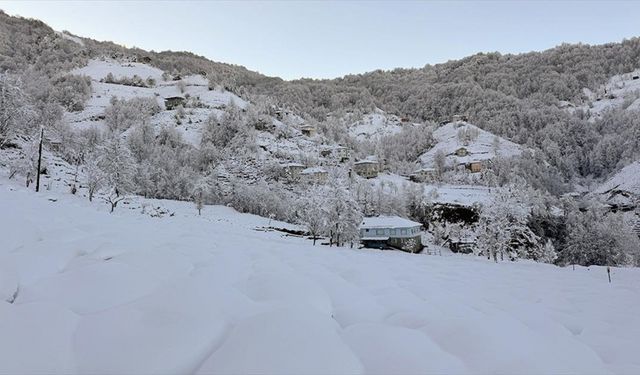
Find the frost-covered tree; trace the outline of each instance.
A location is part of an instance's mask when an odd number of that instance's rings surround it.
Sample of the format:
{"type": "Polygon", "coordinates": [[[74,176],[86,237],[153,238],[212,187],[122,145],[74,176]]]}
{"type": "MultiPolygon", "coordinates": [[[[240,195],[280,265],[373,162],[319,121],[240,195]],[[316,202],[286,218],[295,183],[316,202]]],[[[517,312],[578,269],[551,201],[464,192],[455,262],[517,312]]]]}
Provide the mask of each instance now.
{"type": "Polygon", "coordinates": [[[105,199],[111,206],[111,212],[113,212],[119,202],[124,200],[126,194],[133,190],[133,177],[135,172],[134,165],[135,162],[130,151],[123,140],[116,136],[112,136],[106,140],[100,151],[98,158],[98,165],[104,177],[104,181],[103,186],[108,190],[105,199]]]}
{"type": "Polygon", "coordinates": [[[220,120],[214,113],[208,118],[203,129],[201,143],[206,144],[210,143],[218,147],[226,147],[236,135],[241,127],[245,126],[240,109],[236,105],[230,104],[220,118],[220,120]]]}
{"type": "Polygon", "coordinates": [[[210,180],[204,176],[200,176],[197,180],[193,186],[192,193],[192,199],[197,210],[200,216],[205,203],[207,202],[211,189],[210,180]]]}
{"type": "Polygon", "coordinates": [[[52,82],[54,88],[52,96],[57,102],[69,111],[80,111],[84,109],[85,103],[91,96],[91,80],[88,76],[70,75],[72,74],[56,77],[52,82]]]}
{"type": "Polygon", "coordinates": [[[83,168],[85,179],[85,184],[87,188],[88,192],[88,198],[91,203],[95,194],[101,187],[103,183],[104,179],[104,175],[99,165],[98,160],[98,156],[94,154],[89,154],[85,159],[85,163],[83,168]]]}
{"type": "Polygon", "coordinates": [[[313,245],[315,246],[318,236],[321,235],[327,226],[327,212],[325,208],[326,200],[324,189],[315,186],[308,190],[307,195],[300,203],[299,213],[300,221],[305,227],[313,239],[313,245]]]}
{"type": "Polygon", "coordinates": [[[331,236],[332,242],[340,246],[347,242],[356,242],[359,238],[359,226],[362,220],[362,216],[359,205],[347,189],[342,181],[337,180],[332,182],[329,187],[328,196],[326,203],[326,208],[327,226],[325,231],[331,236]]]}
{"type": "Polygon", "coordinates": [[[523,195],[518,187],[512,185],[505,188],[497,189],[490,203],[483,206],[481,210],[480,221],[478,227],[478,251],[482,254],[497,261],[502,260],[506,257],[511,260],[521,258],[539,260],[543,253],[543,248],[539,237],[527,226],[527,220],[529,215],[528,202],[523,199],[523,195]]]}
{"type": "Polygon", "coordinates": [[[146,98],[138,97],[127,100],[114,97],[110,100],[110,106],[105,109],[105,122],[111,131],[117,133],[123,132],[134,125],[148,122],[152,116],[160,111],[160,107],[155,98],[146,98]]]}
{"type": "Polygon", "coordinates": [[[566,245],[559,256],[559,263],[564,265],[573,264],[578,264],[586,266],[593,265],[637,265],[640,258],[640,239],[633,231],[631,224],[625,220],[622,215],[613,213],[605,213],[596,204],[592,204],[586,210],[570,212],[568,221],[569,231],[566,245]]]}
{"type": "Polygon", "coordinates": [[[434,166],[438,180],[441,180],[446,170],[446,157],[445,153],[441,150],[437,150],[434,156],[434,166]]]}
{"type": "Polygon", "coordinates": [[[26,125],[31,116],[31,106],[26,95],[15,78],[11,77],[6,74],[0,74],[0,148],[10,141],[17,131],[26,125]]]}

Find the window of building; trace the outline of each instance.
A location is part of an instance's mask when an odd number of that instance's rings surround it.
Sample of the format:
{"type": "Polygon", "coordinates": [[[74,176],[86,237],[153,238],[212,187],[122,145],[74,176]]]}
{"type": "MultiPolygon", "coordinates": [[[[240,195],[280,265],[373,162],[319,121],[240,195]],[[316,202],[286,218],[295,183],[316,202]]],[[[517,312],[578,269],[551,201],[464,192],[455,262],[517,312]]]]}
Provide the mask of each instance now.
{"type": "Polygon", "coordinates": [[[407,229],[402,229],[401,232],[402,235],[407,235],[407,229]]]}

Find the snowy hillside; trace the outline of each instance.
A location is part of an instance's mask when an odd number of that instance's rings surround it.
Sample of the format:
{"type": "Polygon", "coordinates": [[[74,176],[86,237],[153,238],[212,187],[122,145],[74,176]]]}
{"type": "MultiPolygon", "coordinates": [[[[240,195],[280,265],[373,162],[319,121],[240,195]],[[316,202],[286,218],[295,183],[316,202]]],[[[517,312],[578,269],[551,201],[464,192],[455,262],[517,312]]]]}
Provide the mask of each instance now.
{"type": "Polygon", "coordinates": [[[637,205],[640,201],[640,161],[637,161],[625,167],[601,185],[595,190],[595,194],[597,194],[604,198],[608,203],[617,206],[625,206],[629,207],[637,205]]]}
{"type": "MultiPolygon", "coordinates": [[[[87,66],[73,70],[71,73],[91,77],[92,93],[91,97],[85,105],[85,109],[78,112],[65,113],[65,120],[76,129],[80,129],[92,126],[100,126],[104,124],[103,114],[113,96],[119,99],[130,99],[138,97],[149,98],[155,98],[159,106],[164,109],[165,105],[164,99],[174,97],[190,97],[201,103],[203,108],[191,108],[188,113],[190,121],[197,124],[203,121],[212,113],[221,113],[220,109],[228,105],[231,101],[243,109],[248,104],[242,99],[227,91],[209,90],[207,78],[200,76],[189,76],[176,80],[164,80],[162,70],[142,63],[109,59],[96,60],[90,60],[87,66]],[[135,75],[145,81],[149,79],[153,80],[153,84],[143,87],[103,82],[110,73],[115,80],[132,79],[135,75]]],[[[200,127],[196,125],[191,125],[187,121],[175,127],[191,144],[198,144],[200,137],[200,127]]],[[[151,120],[152,124],[158,127],[165,125],[176,125],[175,110],[164,110],[154,116],[151,120]]]]}
{"type": "Polygon", "coordinates": [[[267,224],[270,220],[237,213],[226,207],[206,207],[200,218],[191,204],[170,202],[174,216],[160,219],[141,215],[139,209],[123,209],[111,215],[71,195],[46,192],[37,195],[3,179],[0,183],[0,212],[14,212],[0,217],[4,240],[0,253],[0,373],[404,373],[639,373],[640,365],[635,344],[640,333],[639,269],[613,269],[610,285],[603,267],[571,269],[533,263],[497,264],[473,257],[415,255],[393,252],[312,246],[309,240],[253,229],[267,224]]]}
{"type": "Polygon", "coordinates": [[[360,120],[350,125],[348,130],[350,136],[360,141],[367,140],[374,140],[383,137],[399,133],[404,127],[417,125],[406,121],[405,122],[397,116],[388,114],[379,109],[374,112],[366,115],[360,120]]]}
{"type": "Polygon", "coordinates": [[[611,109],[618,108],[622,108],[629,111],[634,110],[640,110],[640,69],[626,74],[616,75],[610,78],[608,82],[595,92],[585,89],[584,93],[589,100],[589,103],[579,108],[589,112],[592,120],[601,117],[604,112],[611,109]]]}
{"type": "Polygon", "coordinates": [[[492,134],[466,122],[454,122],[441,126],[432,133],[437,143],[437,144],[425,153],[421,155],[419,159],[423,167],[434,167],[434,158],[439,153],[444,154],[446,162],[449,167],[454,167],[461,163],[469,163],[475,161],[484,161],[492,159],[498,156],[505,158],[516,156],[522,153],[523,147],[505,139],[492,134]],[[459,149],[464,149],[464,152],[456,154],[459,149]]]}

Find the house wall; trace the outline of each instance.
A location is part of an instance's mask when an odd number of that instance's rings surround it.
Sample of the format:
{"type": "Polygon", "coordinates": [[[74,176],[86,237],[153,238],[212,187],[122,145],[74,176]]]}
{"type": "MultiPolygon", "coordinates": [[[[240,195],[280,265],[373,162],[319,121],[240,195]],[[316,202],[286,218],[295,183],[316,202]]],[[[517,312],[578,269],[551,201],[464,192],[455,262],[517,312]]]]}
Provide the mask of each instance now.
{"type": "Polygon", "coordinates": [[[415,253],[421,252],[423,248],[421,241],[421,235],[411,237],[407,238],[391,238],[387,241],[389,245],[400,249],[406,251],[410,252],[415,253]]]}
{"type": "Polygon", "coordinates": [[[470,164],[469,168],[472,173],[480,172],[482,169],[482,164],[480,163],[470,163],[470,164]]]}
{"type": "Polygon", "coordinates": [[[357,174],[363,177],[369,178],[376,177],[378,174],[378,169],[377,164],[371,164],[367,163],[369,164],[358,164],[354,165],[354,169],[357,174]]]}
{"type": "Polygon", "coordinates": [[[421,233],[420,227],[416,227],[409,228],[361,228],[360,233],[361,237],[389,237],[408,238],[414,236],[421,233]]]}

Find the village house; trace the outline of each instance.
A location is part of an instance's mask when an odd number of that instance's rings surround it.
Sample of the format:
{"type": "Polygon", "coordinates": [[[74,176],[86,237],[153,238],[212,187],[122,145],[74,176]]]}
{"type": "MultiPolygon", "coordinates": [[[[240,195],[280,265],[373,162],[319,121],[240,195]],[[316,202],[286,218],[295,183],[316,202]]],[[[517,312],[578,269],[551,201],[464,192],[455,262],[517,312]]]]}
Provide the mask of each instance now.
{"type": "Polygon", "coordinates": [[[422,168],[415,171],[409,177],[410,181],[421,183],[419,182],[428,182],[436,180],[437,176],[437,172],[435,168],[422,168]]]}
{"type": "Polygon", "coordinates": [[[335,149],[335,157],[341,162],[343,162],[349,160],[351,156],[351,152],[349,148],[344,146],[337,146],[335,149]]]}
{"type": "Polygon", "coordinates": [[[452,116],[452,122],[466,122],[468,121],[468,117],[465,115],[464,115],[457,114],[452,116]]]}
{"type": "Polygon", "coordinates": [[[60,137],[56,135],[48,135],[44,137],[43,142],[49,149],[50,151],[54,152],[58,152],[62,151],[62,141],[60,137]]]}
{"type": "Polygon", "coordinates": [[[318,167],[311,167],[305,169],[300,172],[301,179],[309,183],[315,183],[319,184],[326,183],[328,179],[328,172],[324,168],[318,167]]]}
{"type": "Polygon", "coordinates": [[[306,166],[302,164],[296,163],[287,163],[282,165],[282,167],[286,176],[289,180],[295,181],[300,179],[300,175],[302,171],[306,169],[306,166]]]}
{"type": "Polygon", "coordinates": [[[466,164],[467,169],[472,173],[477,173],[482,171],[483,169],[483,161],[473,160],[466,164]]]}
{"type": "Polygon", "coordinates": [[[301,127],[301,131],[304,136],[311,137],[315,136],[317,133],[317,131],[315,127],[311,125],[305,125],[301,127]]]}
{"type": "Polygon", "coordinates": [[[467,156],[469,153],[466,147],[460,147],[455,151],[455,155],[461,157],[467,156]]]}
{"type": "Polygon", "coordinates": [[[359,175],[366,178],[374,178],[378,176],[379,168],[379,164],[376,160],[364,159],[366,160],[361,160],[354,163],[354,171],[359,175]]]}
{"type": "Polygon", "coordinates": [[[417,253],[422,251],[423,247],[421,239],[421,224],[410,220],[395,216],[382,216],[374,217],[364,218],[360,226],[360,240],[364,247],[384,249],[387,248],[394,248],[413,253],[417,253]]]}
{"type": "Polygon", "coordinates": [[[186,100],[184,97],[176,96],[174,97],[170,97],[164,98],[164,101],[166,110],[171,110],[175,109],[180,106],[184,106],[186,100]]]}
{"type": "Polygon", "coordinates": [[[321,157],[331,157],[340,162],[346,161],[350,159],[351,153],[350,149],[348,147],[337,145],[339,146],[325,146],[320,152],[321,157]]]}

